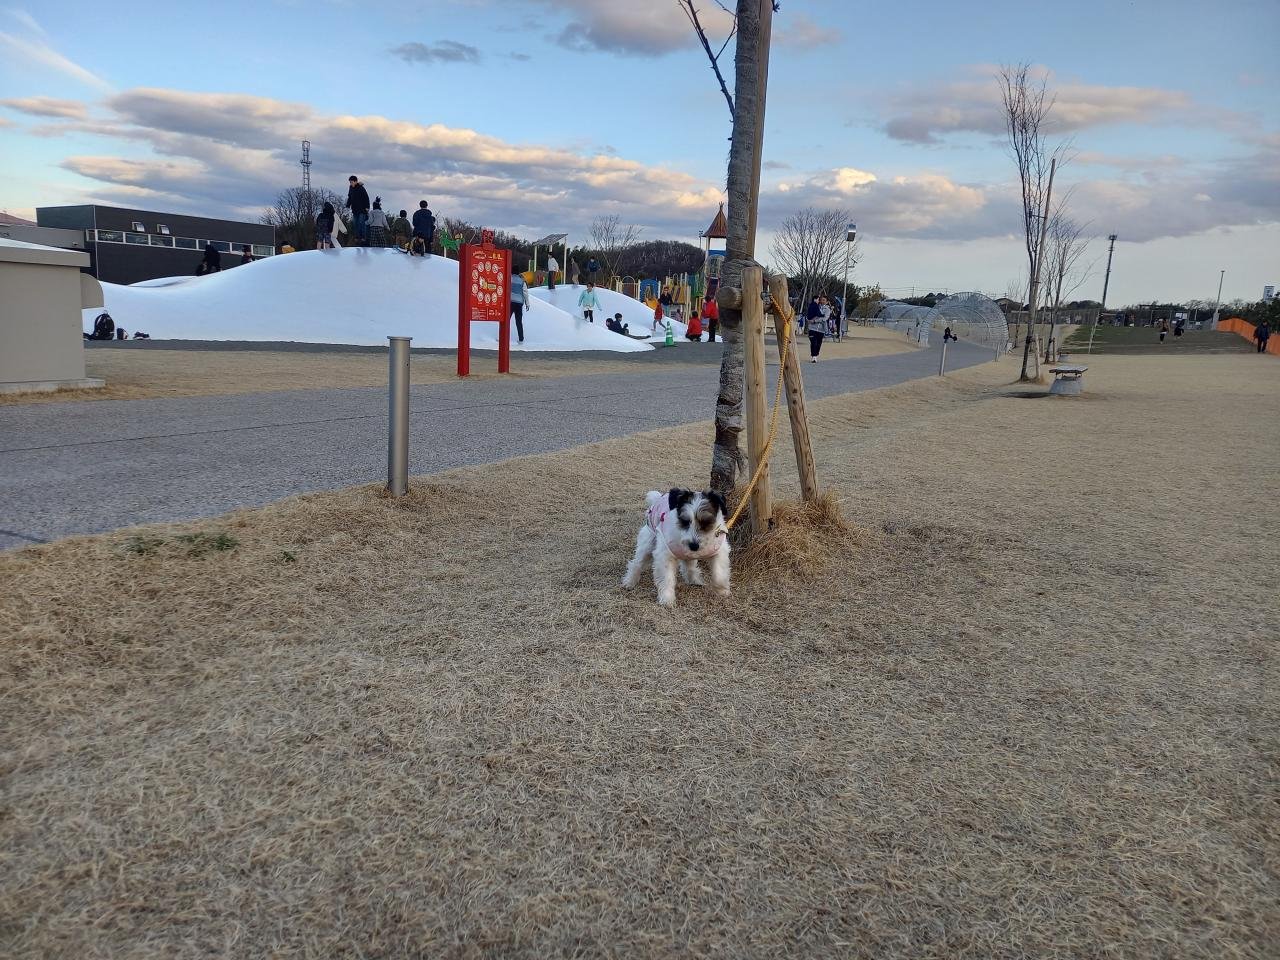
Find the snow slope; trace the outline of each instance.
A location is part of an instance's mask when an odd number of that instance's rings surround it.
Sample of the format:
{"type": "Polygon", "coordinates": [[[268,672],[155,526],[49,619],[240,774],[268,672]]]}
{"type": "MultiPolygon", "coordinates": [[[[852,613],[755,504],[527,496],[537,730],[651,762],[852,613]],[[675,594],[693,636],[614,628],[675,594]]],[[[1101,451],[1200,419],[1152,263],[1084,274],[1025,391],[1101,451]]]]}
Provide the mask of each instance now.
{"type": "MultiPolygon", "coordinates": [[[[117,324],[132,333],[141,330],[156,339],[286,341],[384,346],[388,335],[411,336],[415,347],[457,347],[457,261],[440,257],[412,258],[391,249],[348,248],[328,251],[306,251],[272,257],[208,276],[130,286],[102,283],[105,307],[117,324]]],[[[512,349],[547,351],[605,350],[619,352],[647,351],[649,344],[609,332],[602,323],[586,324],[576,309],[577,293],[566,287],[567,293],[531,290],[536,302],[525,318],[526,343],[512,349]],[[572,314],[558,307],[561,297],[575,309],[572,314]]],[[[602,290],[600,300],[611,312],[622,312],[633,325],[647,311],[642,303],[602,290]]],[[[498,324],[481,323],[472,325],[473,348],[496,349],[498,324]]],[[[85,310],[85,322],[90,326],[99,309],[85,310]]]]}
{"type": "MultiPolygon", "coordinates": [[[[645,304],[632,298],[610,290],[597,287],[595,292],[602,309],[595,312],[595,323],[599,324],[606,318],[621,312],[623,320],[634,334],[649,334],[652,330],[654,311],[645,304]]],[[[559,285],[553,292],[544,287],[530,288],[531,295],[562,309],[576,317],[581,317],[581,310],[578,306],[578,298],[586,288],[585,284],[576,285],[559,285]]],[[[684,339],[687,329],[685,324],[672,320],[673,335],[677,343],[689,343],[684,339]]],[[[650,342],[660,344],[665,342],[665,326],[660,326],[658,332],[650,338],[650,342]]]]}

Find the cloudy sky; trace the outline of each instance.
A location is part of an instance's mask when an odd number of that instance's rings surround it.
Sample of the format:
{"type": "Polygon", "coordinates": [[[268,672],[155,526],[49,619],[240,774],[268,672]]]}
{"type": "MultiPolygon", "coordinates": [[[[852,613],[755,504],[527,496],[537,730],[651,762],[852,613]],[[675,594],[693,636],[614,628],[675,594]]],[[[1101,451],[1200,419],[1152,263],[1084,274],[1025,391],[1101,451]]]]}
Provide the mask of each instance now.
{"type": "MultiPolygon", "coordinates": [[[[427,197],[437,211],[530,236],[566,230],[580,238],[592,217],[613,212],[643,227],[645,236],[694,240],[715,213],[723,183],[730,117],[710,70],[675,0],[118,0],[26,0],[0,10],[0,209],[30,216],[36,206],[95,201],[162,210],[255,218],[279,189],[299,183],[299,140],[312,141],[314,182],[338,190],[353,171],[397,209],[427,197]]],[[[1030,61],[1056,91],[1056,135],[1073,138],[1073,156],[1054,192],[1072,187],[1071,209],[1096,237],[1119,234],[1109,303],[1214,297],[1220,269],[1227,269],[1224,298],[1258,299],[1264,283],[1280,282],[1280,8],[1276,0],[1121,0],[856,3],[851,0],[785,0],[775,20],[766,134],[761,249],[767,256],[770,227],[791,210],[809,205],[851,210],[864,242],[858,280],[880,282],[887,290],[980,289],[999,296],[1021,272],[1018,207],[993,74],[1001,62],[1030,61]]],[[[1097,239],[1087,259],[1097,262],[1078,295],[1100,296],[1105,239],[1097,239]]],[[[698,0],[713,37],[725,37],[726,21],[713,0],[698,0]]],[[[724,56],[731,86],[732,46],[724,56]]]]}

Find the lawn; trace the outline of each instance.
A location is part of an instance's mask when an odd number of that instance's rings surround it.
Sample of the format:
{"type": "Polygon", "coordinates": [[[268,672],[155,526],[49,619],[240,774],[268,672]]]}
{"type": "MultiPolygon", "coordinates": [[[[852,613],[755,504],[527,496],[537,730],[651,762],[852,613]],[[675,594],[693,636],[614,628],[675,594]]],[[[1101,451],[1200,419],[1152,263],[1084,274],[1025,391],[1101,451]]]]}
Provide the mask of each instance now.
{"type": "MultiPolygon", "coordinates": [[[[1166,354],[1241,353],[1250,352],[1253,348],[1243,337],[1225,331],[1187,330],[1182,337],[1175,337],[1171,331],[1167,334],[1164,343],[1160,342],[1158,329],[1153,327],[1130,327],[1099,325],[1094,336],[1092,350],[1093,354],[1136,353],[1166,354]]],[[[1083,352],[1089,344],[1090,326],[1079,326],[1064,342],[1064,349],[1083,352]]]]}
{"type": "MultiPolygon", "coordinates": [[[[711,428],[703,423],[417,480],[401,502],[368,487],[302,497],[212,521],[118,532],[0,554],[0,797],[0,941],[8,958],[476,957],[1267,958],[1280,940],[1280,752],[1274,587],[1242,572],[1280,563],[1280,513],[1245,509],[1233,492],[1269,485],[1280,470],[1280,385],[1252,356],[1095,357],[1083,397],[1020,397],[1014,360],[811,405],[821,484],[838,499],[845,523],[814,527],[790,512],[765,550],[736,556],[733,602],[683,587],[673,612],[657,607],[650,584],[628,594],[618,588],[648,487],[705,477],[711,428]]],[[[796,489],[784,434],[774,475],[781,498],[796,489]]]]}

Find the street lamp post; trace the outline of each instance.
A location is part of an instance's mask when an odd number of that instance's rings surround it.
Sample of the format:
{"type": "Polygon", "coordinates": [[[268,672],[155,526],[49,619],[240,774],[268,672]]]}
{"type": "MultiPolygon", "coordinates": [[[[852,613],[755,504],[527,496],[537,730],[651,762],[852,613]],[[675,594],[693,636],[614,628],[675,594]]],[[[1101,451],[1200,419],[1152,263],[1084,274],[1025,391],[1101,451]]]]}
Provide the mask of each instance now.
{"type": "Polygon", "coordinates": [[[1106,302],[1115,242],[1117,238],[1116,233],[1108,236],[1109,246],[1107,266],[1104,281],[1104,287],[1100,310],[1094,324],[1091,328],[1087,353],[1091,353],[1092,345],[1096,328],[1106,310],[1106,302]]]}
{"type": "Polygon", "coordinates": [[[1220,271],[1220,281],[1216,299],[1214,312],[1211,321],[1210,329],[1215,331],[1218,327],[1219,315],[1223,282],[1225,275],[1225,269],[1220,271]]]}
{"type": "Polygon", "coordinates": [[[847,328],[848,306],[847,294],[852,244],[856,239],[856,224],[851,223],[847,225],[846,238],[846,264],[843,293],[841,304],[841,317],[838,321],[840,334],[847,328]]]}

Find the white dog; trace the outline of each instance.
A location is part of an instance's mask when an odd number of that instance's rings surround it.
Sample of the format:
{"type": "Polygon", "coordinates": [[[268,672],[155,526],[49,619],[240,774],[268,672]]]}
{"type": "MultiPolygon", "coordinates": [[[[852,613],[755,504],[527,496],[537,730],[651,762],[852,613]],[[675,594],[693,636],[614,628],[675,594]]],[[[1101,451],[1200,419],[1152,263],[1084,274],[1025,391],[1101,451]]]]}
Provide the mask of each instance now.
{"type": "Polygon", "coordinates": [[[655,491],[648,492],[645,520],[637,533],[635,553],[622,580],[622,586],[630,590],[638,584],[645,559],[651,554],[654,580],[660,606],[675,606],[676,566],[686,583],[700,586],[704,584],[699,564],[703,559],[709,562],[713,589],[722,597],[730,594],[730,547],[725,516],[725,503],[720,494],[675,488],[665,494],[655,491]]]}

